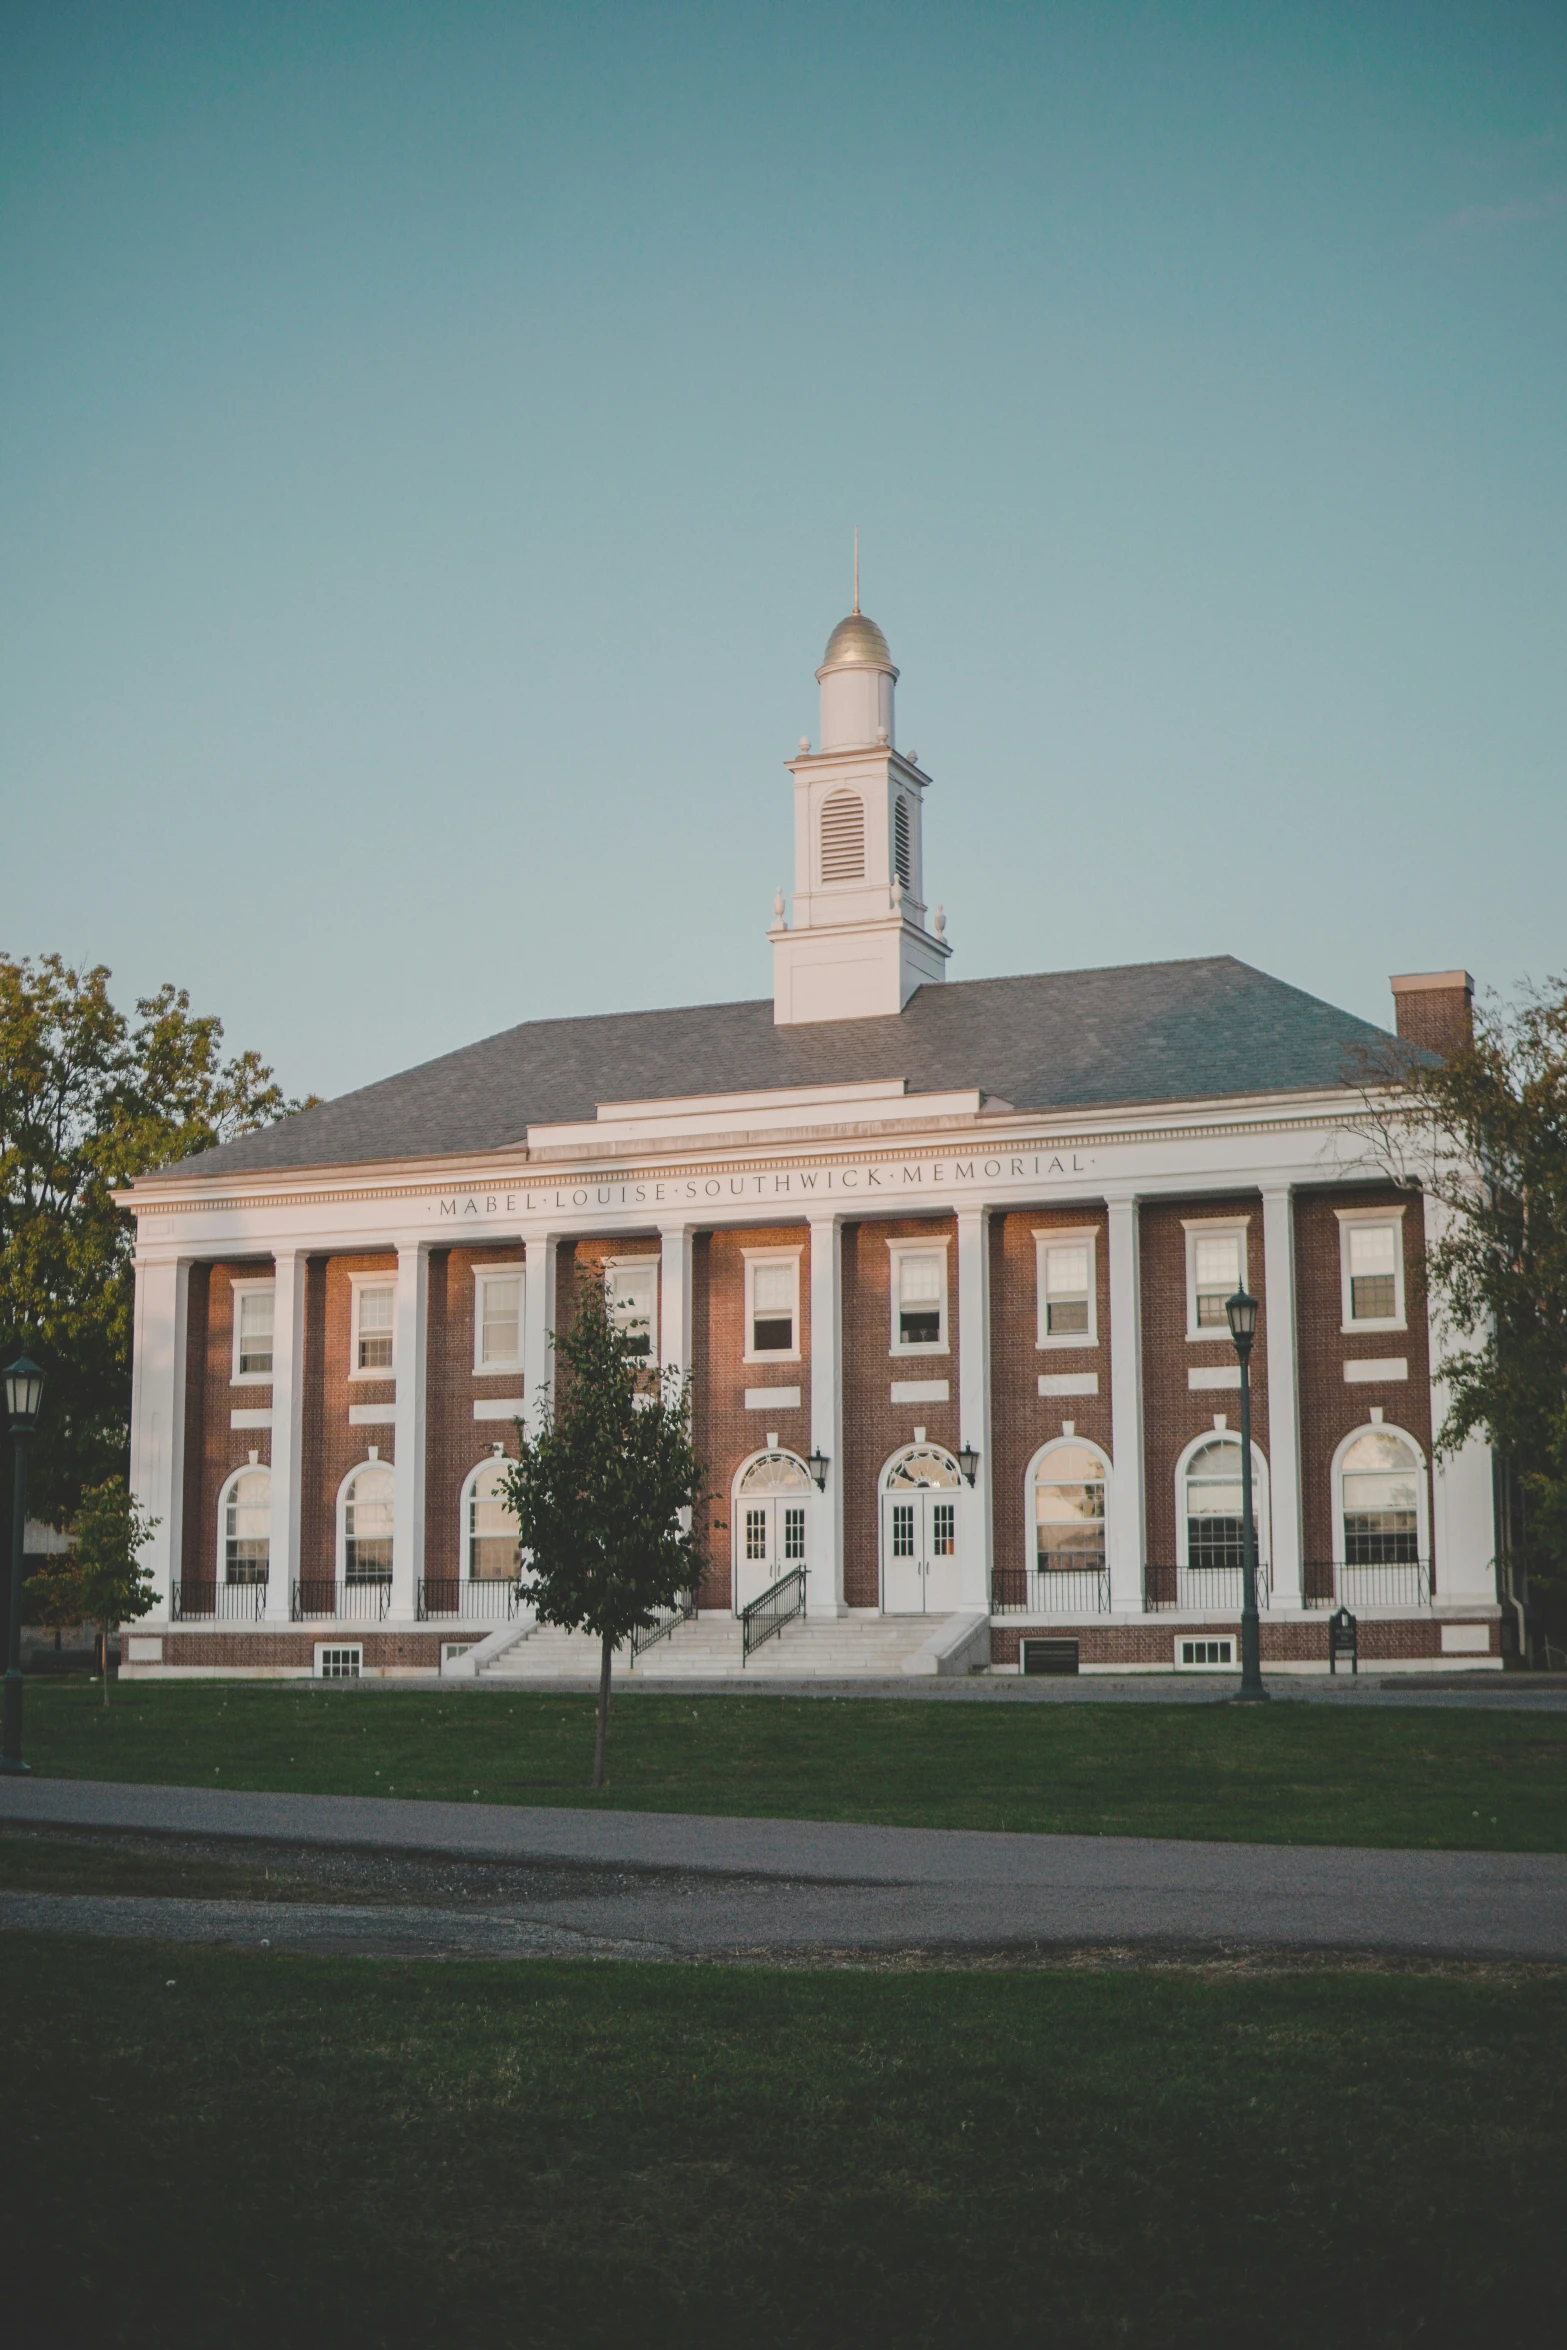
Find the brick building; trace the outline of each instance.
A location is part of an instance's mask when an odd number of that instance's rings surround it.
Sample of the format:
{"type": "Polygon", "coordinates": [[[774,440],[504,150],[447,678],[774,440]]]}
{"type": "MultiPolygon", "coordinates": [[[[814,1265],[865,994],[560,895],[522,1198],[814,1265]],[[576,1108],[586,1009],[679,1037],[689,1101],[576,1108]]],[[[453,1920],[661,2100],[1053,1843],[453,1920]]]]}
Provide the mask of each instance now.
{"type": "MultiPolygon", "coordinates": [[[[1242,1282],[1261,1300],[1252,1412],[1265,1669],[1326,1670],[1328,1613],[1346,1602],[1380,1666],[1500,1664],[1491,1456],[1479,1443],[1434,1461],[1443,1408],[1422,1275],[1436,1205],[1379,1177],[1362,1136],[1363,1090],[1390,1035],[1230,958],[954,983],[943,910],[928,903],[921,839],[927,772],[895,743],[895,668],[880,630],[857,610],[833,632],[821,669],[821,741],[792,760],[797,886],[774,903],[774,999],[525,1025],[140,1181],[124,1197],[138,1220],[133,1484],[160,1521],[153,1558],[162,1605],[127,1641],[130,1671],[544,1670],[567,1655],[520,1608],[498,1465],[549,1379],[550,1335],[584,1266],[603,1267],[617,1310],[691,1380],[697,1441],[719,1506],[700,1610],[638,1669],[740,1663],[737,1611],[803,1568],[806,1614],[767,1651],[781,1669],[1206,1669],[1231,1660],[1240,1599],[1238,1370],[1223,1301],[1242,1282]]],[[[1393,980],[1398,1035],[1436,1051],[1465,1031],[1472,983],[1453,972],[1393,980]]]]}

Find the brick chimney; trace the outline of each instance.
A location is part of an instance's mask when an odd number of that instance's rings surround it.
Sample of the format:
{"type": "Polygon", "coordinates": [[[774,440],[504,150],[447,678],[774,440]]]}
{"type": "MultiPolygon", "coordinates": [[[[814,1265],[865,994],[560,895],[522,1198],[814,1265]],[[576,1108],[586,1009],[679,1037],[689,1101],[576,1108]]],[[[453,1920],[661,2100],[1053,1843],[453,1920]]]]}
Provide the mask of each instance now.
{"type": "Polygon", "coordinates": [[[1472,1006],[1475,981],[1466,970],[1455,970],[1436,973],[1396,975],[1389,980],[1394,998],[1397,1036],[1444,1056],[1472,1042],[1473,1032],[1472,1006]]]}

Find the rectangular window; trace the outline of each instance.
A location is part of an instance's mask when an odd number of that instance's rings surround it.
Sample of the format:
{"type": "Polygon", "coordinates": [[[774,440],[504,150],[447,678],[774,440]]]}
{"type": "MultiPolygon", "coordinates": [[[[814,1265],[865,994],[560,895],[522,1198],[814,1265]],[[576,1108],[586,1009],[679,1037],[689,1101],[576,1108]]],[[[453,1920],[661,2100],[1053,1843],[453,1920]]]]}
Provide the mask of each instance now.
{"type": "Polygon", "coordinates": [[[362,1677],[362,1647],[358,1645],[322,1645],[316,1649],[316,1676],[326,1680],[362,1677]]]}
{"type": "Polygon", "coordinates": [[[393,1340],[395,1317],[395,1284],[356,1283],[354,1287],[354,1335],[353,1368],[362,1373],[389,1373],[393,1367],[393,1340]]]}
{"type": "Polygon", "coordinates": [[[931,1511],[932,1556],[949,1557],[955,1555],[955,1505],[951,1502],[934,1502],[931,1511]]]}
{"type": "Polygon", "coordinates": [[[895,1558],[912,1558],[915,1554],[914,1527],[914,1504],[907,1502],[897,1502],[892,1507],[892,1553],[895,1558]]]}
{"type": "Polygon", "coordinates": [[[652,1256],[609,1263],[605,1267],[606,1295],[613,1320],[629,1339],[633,1353],[651,1358],[656,1353],[656,1330],[658,1303],[658,1260],[652,1256]]]}
{"type": "Polygon", "coordinates": [[[1405,1327],[1402,1217],[1339,1210],[1344,1329],[1405,1327]]]}
{"type": "Polygon", "coordinates": [[[798,1314],[799,1252],[767,1253],[746,1251],[746,1358],[799,1359],[798,1314]]]}
{"type": "Polygon", "coordinates": [[[889,1244],[892,1249],[892,1294],[893,1302],[892,1353],[946,1351],[947,1279],[946,1251],[901,1244],[889,1244]]]}
{"type": "Polygon", "coordinates": [[[232,1374],[233,1381],[269,1382],[273,1372],[274,1305],[275,1287],[271,1280],[253,1283],[236,1283],[233,1288],[234,1308],[234,1360],[232,1374]]]}
{"type": "Polygon", "coordinates": [[[1036,1230],[1038,1301],[1037,1343],[1042,1347],[1081,1347],[1097,1345],[1095,1274],[1095,1231],[1036,1230]]]}
{"type": "Polygon", "coordinates": [[[1246,1228],[1242,1221],[1223,1223],[1205,1220],[1186,1222],[1188,1338],[1229,1339],[1226,1305],[1230,1297],[1246,1287],[1246,1228]]]}
{"type": "Polygon", "coordinates": [[[786,1562],[802,1562],[806,1556],[805,1541],[805,1511],[803,1505],[789,1504],[784,1508],[784,1558],[786,1562]]]}
{"type": "Polygon", "coordinates": [[[480,1373],[497,1371],[514,1372],[522,1366],[523,1273],[519,1270],[508,1268],[504,1270],[483,1270],[476,1274],[475,1305],[475,1371],[480,1373]]]}
{"type": "Polygon", "coordinates": [[[767,1529],[765,1508],[749,1508],[746,1513],[745,1540],[746,1557],[749,1562],[764,1561],[767,1556],[767,1529]]]}

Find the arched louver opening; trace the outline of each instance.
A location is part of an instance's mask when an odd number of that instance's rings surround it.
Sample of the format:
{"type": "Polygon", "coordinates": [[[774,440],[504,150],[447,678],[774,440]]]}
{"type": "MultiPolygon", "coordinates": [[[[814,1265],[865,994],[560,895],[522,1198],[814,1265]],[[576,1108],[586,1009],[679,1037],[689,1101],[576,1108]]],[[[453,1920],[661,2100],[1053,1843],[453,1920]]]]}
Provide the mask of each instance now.
{"type": "Polygon", "coordinates": [[[845,791],[832,794],[823,805],[820,822],[821,879],[824,884],[864,880],[865,870],[864,809],[859,795],[845,791]]]}
{"type": "Polygon", "coordinates": [[[912,889],[912,863],[910,819],[906,800],[900,795],[894,805],[894,860],[896,873],[905,890],[912,889]]]}

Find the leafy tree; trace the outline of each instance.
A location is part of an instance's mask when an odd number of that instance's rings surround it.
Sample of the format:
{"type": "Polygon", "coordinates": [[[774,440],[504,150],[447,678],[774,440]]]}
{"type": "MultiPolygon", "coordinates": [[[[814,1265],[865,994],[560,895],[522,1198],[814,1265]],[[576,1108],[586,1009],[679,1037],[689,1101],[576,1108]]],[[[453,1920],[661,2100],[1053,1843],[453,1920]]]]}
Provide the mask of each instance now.
{"type": "Polygon", "coordinates": [[[151,1573],[140,1565],[139,1556],[159,1521],[148,1515],[129,1492],[124,1477],[112,1476],[83,1492],[76,1521],[73,1557],[78,1620],[96,1623],[100,1629],[104,1706],[109,1704],[108,1644],[113,1630],[148,1613],[156,1599],[151,1573]]]}
{"type": "Polygon", "coordinates": [[[1509,1007],[1483,1007],[1476,1016],[1473,1040],[1441,1060],[1405,1052],[1385,1073],[1376,1122],[1377,1157],[1397,1181],[1416,1184],[1450,1211],[1427,1251],[1427,1271],[1451,1401],[1437,1449],[1450,1455],[1473,1432],[1482,1430],[1510,1468],[1526,1500],[1525,1566],[1533,1599],[1557,1628],[1567,1621],[1567,980],[1556,979],[1509,1007]]]}
{"type": "MultiPolygon", "coordinates": [[[[134,1021],[113,1006],[105,967],[78,971],[53,954],[22,961],[0,954],[0,1363],[26,1344],[38,1354],[48,1374],[44,1412],[33,1447],[28,1489],[34,1515],[58,1525],[68,1524],[85,1489],[126,1466],[129,1428],[134,1224],[112,1193],[130,1179],[289,1114],[294,1108],[254,1052],[223,1059],[221,1022],[192,1012],[187,992],[168,985],[137,1003],[134,1021]]],[[[9,1447],[3,1447],[0,1492],[9,1526],[9,1447]]]]}
{"type": "Polygon", "coordinates": [[[557,1393],[532,1438],[518,1423],[520,1455],[503,1484],[520,1529],[524,1589],[542,1622],[597,1635],[601,1653],[592,1787],[603,1787],[612,1654],[634,1629],[650,1626],[698,1581],[702,1559],[691,1528],[700,1503],[703,1472],[691,1448],[689,1384],[671,1369],[650,1373],[637,1336],[616,1325],[601,1281],[581,1279],[570,1327],[556,1339],[557,1393]]]}

